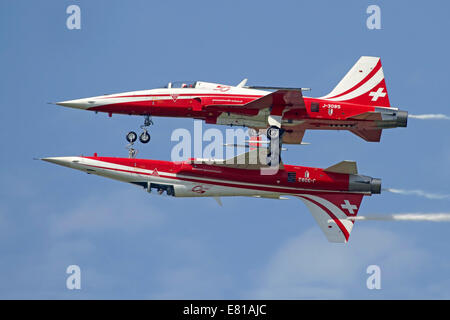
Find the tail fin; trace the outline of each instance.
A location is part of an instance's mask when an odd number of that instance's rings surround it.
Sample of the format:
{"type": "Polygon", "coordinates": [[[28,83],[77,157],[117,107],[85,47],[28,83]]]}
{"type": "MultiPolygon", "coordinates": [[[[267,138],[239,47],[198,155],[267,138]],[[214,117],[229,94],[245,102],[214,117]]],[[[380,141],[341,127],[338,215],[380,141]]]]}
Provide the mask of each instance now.
{"type": "Polygon", "coordinates": [[[359,210],[363,195],[362,194],[342,193],[320,193],[315,195],[307,194],[303,194],[299,196],[300,198],[306,205],[310,211],[329,241],[339,243],[347,243],[354,224],[353,220],[347,219],[350,217],[355,217],[359,210]]]}
{"type": "Polygon", "coordinates": [[[390,107],[390,105],[381,62],[380,57],[372,57],[362,56],[332,91],[327,95],[320,98],[335,101],[342,101],[359,104],[386,107],[390,107]]]}

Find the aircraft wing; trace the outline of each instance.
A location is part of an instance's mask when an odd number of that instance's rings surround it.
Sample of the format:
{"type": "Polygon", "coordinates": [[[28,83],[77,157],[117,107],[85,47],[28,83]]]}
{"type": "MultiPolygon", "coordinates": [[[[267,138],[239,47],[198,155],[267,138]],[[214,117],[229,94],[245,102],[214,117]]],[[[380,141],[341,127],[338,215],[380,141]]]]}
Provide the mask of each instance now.
{"type": "MultiPolygon", "coordinates": [[[[280,124],[284,112],[292,110],[306,109],[301,89],[291,89],[279,89],[255,100],[243,105],[218,105],[216,104],[206,105],[205,108],[213,108],[217,111],[218,110],[226,112],[246,113],[250,115],[256,115],[260,110],[269,109],[269,125],[271,124],[270,120],[273,119],[280,124]]],[[[283,136],[283,143],[292,144],[301,144],[305,130],[300,126],[296,127],[294,126],[290,126],[283,136]]],[[[252,127],[251,125],[247,125],[248,127],[252,127]]]]}
{"type": "MultiPolygon", "coordinates": [[[[267,163],[267,148],[256,148],[245,153],[240,154],[232,158],[226,159],[195,159],[196,163],[203,163],[211,165],[231,168],[242,169],[253,169],[253,170],[265,168],[271,168],[267,163]]],[[[278,169],[284,169],[284,165],[280,161],[278,169]]]]}
{"type": "MultiPolygon", "coordinates": [[[[280,89],[260,98],[246,104],[241,108],[259,110],[266,109],[270,109],[269,123],[270,125],[270,118],[273,116],[280,124],[282,116],[285,111],[299,109],[305,109],[305,104],[301,89],[280,89]]],[[[302,141],[305,129],[292,127],[283,135],[283,143],[292,144],[300,144],[302,141]]]]}
{"type": "Polygon", "coordinates": [[[243,105],[225,105],[217,104],[205,105],[205,108],[212,108],[216,109],[219,107],[226,107],[226,111],[231,112],[235,109],[240,111],[245,110],[253,110],[257,111],[265,109],[272,108],[272,110],[282,111],[286,108],[291,109],[304,109],[305,105],[301,89],[280,89],[269,94],[243,105]]]}
{"type": "Polygon", "coordinates": [[[272,107],[272,109],[279,109],[283,110],[284,108],[295,109],[301,109],[305,108],[305,105],[301,89],[280,89],[262,97],[248,103],[240,107],[242,108],[251,109],[255,109],[259,110],[268,108],[272,107]]]}

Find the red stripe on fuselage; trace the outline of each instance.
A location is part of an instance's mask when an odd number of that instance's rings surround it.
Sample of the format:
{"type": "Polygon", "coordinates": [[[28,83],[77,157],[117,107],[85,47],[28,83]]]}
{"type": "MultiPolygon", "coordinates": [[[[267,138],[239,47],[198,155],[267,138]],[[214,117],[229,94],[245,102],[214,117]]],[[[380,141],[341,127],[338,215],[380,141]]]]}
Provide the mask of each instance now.
{"type": "Polygon", "coordinates": [[[153,170],[157,168],[159,171],[202,179],[206,174],[208,179],[224,180],[225,176],[227,181],[237,181],[241,183],[245,183],[261,185],[275,185],[289,189],[294,189],[299,188],[304,189],[333,190],[334,189],[348,191],[349,175],[323,171],[323,169],[308,167],[295,166],[285,164],[284,169],[280,169],[275,175],[262,175],[259,169],[250,170],[246,169],[234,168],[226,166],[216,166],[207,164],[184,162],[177,162],[154,160],[104,157],[85,157],[88,159],[130,167],[134,169],[153,170]],[[288,172],[295,173],[295,182],[288,181],[288,172]]]}
{"type": "Polygon", "coordinates": [[[234,94],[226,94],[204,93],[186,93],[174,94],[176,93],[171,94],[167,93],[168,94],[156,94],[136,95],[114,96],[101,97],[101,99],[127,98],[140,97],[161,97],[166,96],[171,99],[173,95],[176,95],[178,99],[178,97],[189,96],[193,96],[195,97],[199,96],[226,97],[231,97],[235,98],[239,97],[244,98],[259,98],[263,96],[261,95],[256,95],[234,94]]]}
{"type": "MultiPolygon", "coordinates": [[[[176,176],[169,176],[165,175],[163,171],[158,170],[159,177],[174,180],[178,180],[216,185],[235,188],[242,189],[263,191],[284,194],[292,194],[294,195],[304,193],[310,193],[314,194],[318,192],[330,191],[339,192],[348,192],[345,190],[338,190],[340,189],[332,190],[307,190],[297,187],[289,188],[284,186],[279,188],[268,187],[262,186],[248,186],[240,184],[241,181],[228,182],[216,181],[204,180],[197,177],[188,177],[184,174],[183,176],[178,175],[176,176]]],[[[91,165],[83,164],[84,166],[121,172],[132,173],[147,176],[152,176],[152,173],[134,171],[132,170],[119,169],[108,167],[91,165]]]]}

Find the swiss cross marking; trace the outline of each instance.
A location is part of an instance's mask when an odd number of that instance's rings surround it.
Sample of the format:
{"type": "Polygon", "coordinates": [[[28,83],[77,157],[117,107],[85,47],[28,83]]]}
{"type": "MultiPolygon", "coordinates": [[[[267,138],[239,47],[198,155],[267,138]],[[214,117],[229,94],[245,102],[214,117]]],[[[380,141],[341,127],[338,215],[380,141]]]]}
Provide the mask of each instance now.
{"type": "Polygon", "coordinates": [[[352,205],[348,200],[344,200],[344,202],[345,203],[341,204],[341,208],[345,210],[349,210],[347,211],[351,214],[354,214],[354,210],[356,210],[359,208],[355,205],[352,205]]]}
{"type": "Polygon", "coordinates": [[[386,96],[386,92],[383,92],[384,88],[382,87],[380,87],[377,91],[373,91],[369,93],[369,96],[372,96],[372,101],[377,101],[379,97],[384,97],[386,96]]]}

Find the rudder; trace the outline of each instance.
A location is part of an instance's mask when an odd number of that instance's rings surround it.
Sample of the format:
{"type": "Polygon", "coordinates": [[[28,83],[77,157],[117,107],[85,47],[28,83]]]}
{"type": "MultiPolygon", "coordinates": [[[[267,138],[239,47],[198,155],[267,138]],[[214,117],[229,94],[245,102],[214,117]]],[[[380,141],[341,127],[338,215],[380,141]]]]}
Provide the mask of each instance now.
{"type": "Polygon", "coordinates": [[[386,107],[390,107],[389,99],[385,82],[383,70],[380,57],[374,57],[362,56],[338,84],[328,95],[321,97],[321,99],[336,101],[343,101],[351,103],[368,105],[386,107]]]}
{"type": "Polygon", "coordinates": [[[306,205],[321,229],[330,242],[341,243],[347,243],[355,221],[348,218],[350,217],[355,217],[358,213],[363,196],[362,194],[340,193],[320,193],[316,195],[308,194],[299,195],[299,197],[306,205]]]}

